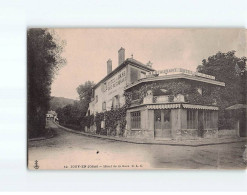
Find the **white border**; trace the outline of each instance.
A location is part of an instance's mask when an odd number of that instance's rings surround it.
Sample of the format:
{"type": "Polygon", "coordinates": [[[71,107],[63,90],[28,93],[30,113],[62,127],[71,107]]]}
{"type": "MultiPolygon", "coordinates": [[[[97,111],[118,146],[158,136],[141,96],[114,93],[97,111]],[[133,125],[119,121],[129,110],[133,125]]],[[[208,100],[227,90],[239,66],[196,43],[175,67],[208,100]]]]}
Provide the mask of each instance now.
{"type": "Polygon", "coordinates": [[[167,1],[147,0],[102,1],[92,0],[48,0],[0,1],[0,67],[0,139],[0,190],[9,191],[165,191],[247,191],[247,180],[246,171],[201,171],[197,170],[185,171],[44,171],[36,172],[26,170],[26,27],[32,27],[177,27],[247,27],[247,0],[209,0],[203,1],[189,0],[185,1],[171,0],[167,1]]]}

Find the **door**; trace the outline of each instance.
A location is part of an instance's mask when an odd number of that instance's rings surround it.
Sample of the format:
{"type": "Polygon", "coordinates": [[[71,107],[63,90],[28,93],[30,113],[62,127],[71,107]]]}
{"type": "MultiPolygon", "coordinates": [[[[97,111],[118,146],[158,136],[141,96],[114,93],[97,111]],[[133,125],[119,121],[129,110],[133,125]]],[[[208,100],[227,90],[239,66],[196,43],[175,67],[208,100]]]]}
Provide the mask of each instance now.
{"type": "Polygon", "coordinates": [[[171,110],[155,110],[154,113],[154,127],[155,131],[154,132],[155,138],[171,138],[171,110]]]}

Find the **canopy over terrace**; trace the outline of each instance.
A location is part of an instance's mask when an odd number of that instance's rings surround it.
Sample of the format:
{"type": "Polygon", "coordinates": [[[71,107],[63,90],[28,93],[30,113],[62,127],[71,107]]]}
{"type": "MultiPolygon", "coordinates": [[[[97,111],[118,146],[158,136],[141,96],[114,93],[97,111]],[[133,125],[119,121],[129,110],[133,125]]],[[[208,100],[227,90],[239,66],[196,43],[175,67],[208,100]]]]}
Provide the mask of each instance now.
{"type": "Polygon", "coordinates": [[[190,109],[207,110],[218,110],[218,107],[212,106],[197,105],[189,104],[154,104],[150,105],[147,105],[147,109],[166,109],[183,108],[190,109]]]}
{"type": "Polygon", "coordinates": [[[240,137],[247,137],[247,105],[245,104],[236,104],[232,106],[231,106],[225,109],[231,111],[236,111],[237,117],[238,115],[238,120],[236,122],[236,127],[237,125],[236,129],[240,137]]]}

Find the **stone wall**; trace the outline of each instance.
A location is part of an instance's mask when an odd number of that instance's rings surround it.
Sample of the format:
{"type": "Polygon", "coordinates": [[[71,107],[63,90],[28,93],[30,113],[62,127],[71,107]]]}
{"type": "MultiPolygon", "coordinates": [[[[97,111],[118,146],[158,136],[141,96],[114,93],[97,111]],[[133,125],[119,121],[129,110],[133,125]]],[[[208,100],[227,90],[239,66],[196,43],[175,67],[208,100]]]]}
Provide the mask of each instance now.
{"type": "Polygon", "coordinates": [[[203,138],[218,138],[218,130],[216,129],[211,129],[207,130],[203,130],[203,138]]]}
{"type": "Polygon", "coordinates": [[[126,130],[126,137],[139,139],[149,139],[153,140],[154,138],[154,132],[149,130],[126,130]]]}
{"type": "Polygon", "coordinates": [[[177,129],[176,132],[176,137],[175,139],[179,140],[194,139],[198,139],[198,130],[194,129],[177,129]]]}
{"type": "Polygon", "coordinates": [[[239,135],[238,131],[234,129],[232,130],[227,130],[229,129],[225,130],[220,130],[218,131],[218,135],[220,138],[229,137],[238,137],[239,135]]]}
{"type": "Polygon", "coordinates": [[[217,129],[213,129],[203,130],[202,135],[203,136],[199,136],[199,133],[197,129],[181,129],[176,131],[176,139],[179,140],[191,139],[208,138],[218,138],[218,131],[217,129]]]}

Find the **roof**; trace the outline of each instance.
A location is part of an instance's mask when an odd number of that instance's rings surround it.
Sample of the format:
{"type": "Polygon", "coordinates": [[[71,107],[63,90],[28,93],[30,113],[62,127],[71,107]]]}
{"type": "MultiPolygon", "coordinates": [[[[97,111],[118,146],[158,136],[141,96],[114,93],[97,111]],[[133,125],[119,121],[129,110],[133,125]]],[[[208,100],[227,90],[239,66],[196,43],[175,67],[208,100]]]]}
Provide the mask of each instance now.
{"type": "Polygon", "coordinates": [[[139,84],[148,82],[157,81],[167,80],[178,79],[184,79],[193,80],[201,82],[203,82],[220,86],[225,86],[225,83],[223,82],[218,81],[201,77],[195,76],[184,74],[180,73],[182,74],[177,74],[161,76],[145,78],[140,80],[125,87],[125,89],[128,89],[133,87],[139,84]]]}
{"type": "Polygon", "coordinates": [[[225,109],[228,110],[232,110],[243,109],[247,109],[247,105],[245,104],[236,104],[232,106],[231,106],[225,109]]]}
{"type": "Polygon", "coordinates": [[[48,114],[54,114],[52,115],[57,114],[55,111],[51,110],[46,113],[48,114]]]}
{"type": "Polygon", "coordinates": [[[149,67],[146,65],[132,58],[127,58],[124,62],[117,67],[110,73],[107,75],[101,80],[93,87],[94,89],[98,87],[101,83],[105,81],[111,77],[116,73],[127,65],[130,64],[136,67],[146,70],[150,71],[154,71],[154,69],[149,67]]]}

